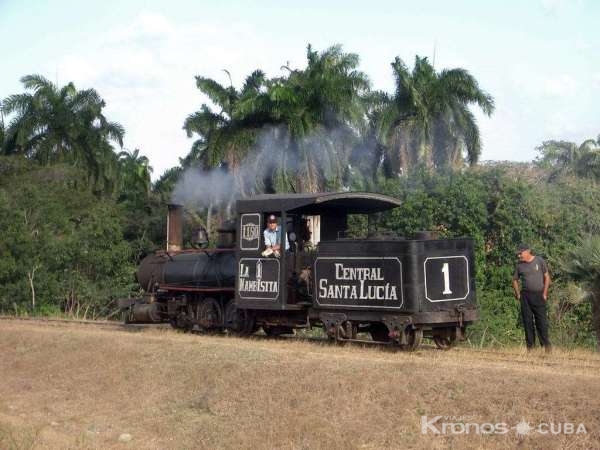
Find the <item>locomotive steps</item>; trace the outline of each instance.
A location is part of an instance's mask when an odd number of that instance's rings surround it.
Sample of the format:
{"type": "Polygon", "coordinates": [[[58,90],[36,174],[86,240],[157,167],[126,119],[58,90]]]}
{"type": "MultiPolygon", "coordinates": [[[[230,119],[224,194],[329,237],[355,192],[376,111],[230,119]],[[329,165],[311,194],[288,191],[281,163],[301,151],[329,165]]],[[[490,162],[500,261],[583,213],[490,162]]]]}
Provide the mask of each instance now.
{"type": "Polygon", "coordinates": [[[123,329],[74,324],[27,321],[1,321],[0,326],[0,448],[448,448],[508,448],[520,444],[527,448],[597,448],[600,444],[600,356],[583,351],[526,354],[522,349],[478,350],[463,347],[444,352],[427,346],[413,353],[391,352],[381,348],[341,347],[297,340],[242,339],[222,336],[201,336],[178,333],[169,329],[139,327],[136,334],[123,329]],[[533,424],[545,422],[585,424],[587,434],[527,435],[522,443],[514,432],[501,435],[421,433],[421,417],[445,416],[489,423],[505,422],[513,426],[523,419],[533,424]]]}

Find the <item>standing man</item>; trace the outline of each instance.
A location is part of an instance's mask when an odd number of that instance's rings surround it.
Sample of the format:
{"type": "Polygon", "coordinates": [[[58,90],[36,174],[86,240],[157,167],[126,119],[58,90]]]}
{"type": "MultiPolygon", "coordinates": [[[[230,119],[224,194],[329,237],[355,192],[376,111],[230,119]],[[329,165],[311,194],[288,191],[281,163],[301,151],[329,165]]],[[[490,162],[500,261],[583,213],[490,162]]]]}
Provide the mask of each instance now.
{"type": "MultiPolygon", "coordinates": [[[[278,225],[277,221],[277,217],[274,215],[270,215],[267,220],[267,227],[263,232],[266,250],[262,252],[262,256],[270,256],[272,253],[276,258],[280,257],[281,249],[281,230],[278,225]]],[[[289,244],[286,235],[285,244],[285,251],[289,250],[289,244]]]]}
{"type": "Polygon", "coordinates": [[[548,289],[551,281],[547,265],[544,259],[533,254],[529,245],[521,244],[518,248],[517,255],[519,259],[514,273],[512,282],[515,298],[520,301],[521,313],[525,334],[527,349],[531,350],[535,344],[535,330],[536,328],[540,343],[545,349],[547,353],[551,352],[551,345],[548,334],[548,324],[546,304],[548,296],[548,289]],[[519,279],[521,283],[521,289],[519,285],[519,279]]]}

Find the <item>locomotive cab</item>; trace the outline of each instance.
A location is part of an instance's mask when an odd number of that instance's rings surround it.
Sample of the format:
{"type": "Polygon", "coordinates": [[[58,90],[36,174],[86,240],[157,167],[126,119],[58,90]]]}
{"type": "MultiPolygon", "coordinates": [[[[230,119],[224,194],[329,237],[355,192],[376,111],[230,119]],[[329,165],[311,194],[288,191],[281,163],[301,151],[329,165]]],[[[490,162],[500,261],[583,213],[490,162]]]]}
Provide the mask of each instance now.
{"type": "MultiPolygon", "coordinates": [[[[280,310],[298,309],[294,291],[286,287],[294,277],[299,277],[308,270],[312,271],[319,251],[320,242],[333,242],[346,238],[349,214],[369,214],[386,210],[399,205],[398,200],[378,194],[360,193],[328,193],[326,194],[286,194],[264,195],[238,201],[237,208],[239,216],[237,233],[239,237],[238,256],[239,267],[236,288],[236,302],[239,308],[254,308],[280,310]],[[282,237],[282,249],[285,245],[284,238],[289,242],[289,249],[279,255],[265,253],[266,246],[263,232],[267,227],[267,218],[274,216],[278,222],[278,234],[282,237]]],[[[312,275],[307,291],[313,292],[312,275]]]]}

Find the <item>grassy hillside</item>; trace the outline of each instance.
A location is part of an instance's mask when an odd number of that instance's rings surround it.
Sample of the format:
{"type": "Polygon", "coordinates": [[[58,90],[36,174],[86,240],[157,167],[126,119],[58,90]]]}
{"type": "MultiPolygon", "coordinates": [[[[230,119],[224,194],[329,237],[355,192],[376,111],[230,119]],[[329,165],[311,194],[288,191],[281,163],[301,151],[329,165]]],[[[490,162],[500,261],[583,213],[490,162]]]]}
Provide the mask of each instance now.
{"type": "Polygon", "coordinates": [[[520,347],[500,351],[459,348],[445,352],[426,346],[415,353],[398,353],[379,348],[342,347],[297,340],[240,339],[231,337],[186,335],[166,329],[147,329],[137,333],[97,329],[79,325],[3,322],[0,328],[0,380],[0,448],[268,448],[291,449],[349,448],[366,449],[391,448],[596,448],[600,447],[600,356],[583,350],[526,354],[520,347]],[[507,423],[510,428],[524,420],[535,426],[543,422],[584,424],[587,434],[544,435],[535,431],[520,439],[513,428],[503,435],[421,433],[421,417],[445,416],[437,422],[507,423]]]}

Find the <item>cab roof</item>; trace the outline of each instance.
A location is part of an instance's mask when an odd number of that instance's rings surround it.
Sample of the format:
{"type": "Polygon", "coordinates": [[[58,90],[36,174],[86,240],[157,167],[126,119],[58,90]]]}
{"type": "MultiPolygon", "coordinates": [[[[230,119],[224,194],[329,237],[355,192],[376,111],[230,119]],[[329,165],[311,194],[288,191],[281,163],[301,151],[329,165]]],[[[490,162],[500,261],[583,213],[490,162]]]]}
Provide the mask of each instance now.
{"type": "Polygon", "coordinates": [[[388,210],[400,206],[401,202],[397,199],[382,194],[362,192],[336,192],[332,193],[288,194],[264,194],[237,201],[237,213],[260,212],[275,212],[282,211],[306,214],[320,214],[328,212],[342,212],[348,214],[369,214],[388,210]]]}

